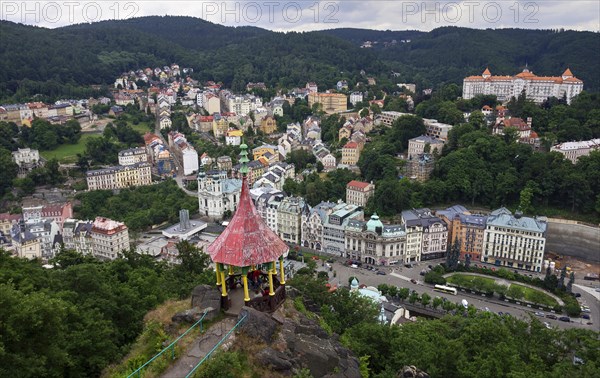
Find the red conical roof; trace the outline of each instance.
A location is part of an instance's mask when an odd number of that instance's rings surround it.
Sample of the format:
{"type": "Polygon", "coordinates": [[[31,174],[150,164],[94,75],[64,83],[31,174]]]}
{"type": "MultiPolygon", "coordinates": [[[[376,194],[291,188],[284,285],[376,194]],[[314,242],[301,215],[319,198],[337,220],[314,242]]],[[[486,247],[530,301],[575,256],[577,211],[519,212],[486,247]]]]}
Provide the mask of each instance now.
{"type": "Polygon", "coordinates": [[[208,248],[208,252],[213,262],[240,267],[249,266],[253,264],[260,264],[275,261],[288,250],[288,246],[269,228],[257,211],[250,197],[246,176],[244,176],[239,204],[234,216],[225,230],[208,248]]]}

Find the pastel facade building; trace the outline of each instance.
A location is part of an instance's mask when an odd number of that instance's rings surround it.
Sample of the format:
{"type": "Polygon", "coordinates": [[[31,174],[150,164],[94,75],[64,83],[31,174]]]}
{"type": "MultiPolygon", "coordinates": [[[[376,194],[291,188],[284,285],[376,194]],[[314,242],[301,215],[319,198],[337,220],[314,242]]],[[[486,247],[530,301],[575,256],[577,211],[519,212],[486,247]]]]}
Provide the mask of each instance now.
{"type": "Polygon", "coordinates": [[[343,94],[335,93],[319,93],[311,92],[308,96],[309,107],[311,107],[315,104],[320,104],[324,112],[328,114],[332,114],[345,111],[347,110],[347,96],[343,94]]]}
{"type": "Polygon", "coordinates": [[[137,148],[132,148],[120,151],[119,150],[118,157],[119,165],[125,166],[126,165],[133,165],[137,163],[148,162],[148,156],[145,148],[141,147],[135,147],[137,148]]]}
{"type": "Polygon", "coordinates": [[[92,254],[99,259],[112,260],[117,258],[118,254],[129,249],[129,235],[127,226],[123,223],[102,217],[97,217],[94,221],[91,228],[90,235],[92,243],[92,254]]]}
{"type": "Polygon", "coordinates": [[[367,203],[369,198],[373,196],[375,192],[375,185],[371,183],[364,182],[353,180],[346,185],[346,203],[352,205],[359,206],[364,208],[367,203]]]}
{"type": "Polygon", "coordinates": [[[513,215],[507,208],[501,208],[492,212],[488,217],[484,234],[483,247],[481,261],[499,266],[541,272],[544,256],[546,241],[547,221],[545,217],[525,217],[519,211],[513,215]]]}
{"type": "Polygon", "coordinates": [[[345,241],[346,257],[361,261],[368,264],[379,265],[389,265],[398,262],[407,263],[411,261],[410,257],[406,254],[406,233],[403,226],[399,225],[384,225],[376,214],[373,214],[369,221],[354,220],[350,220],[345,229],[345,241]]]}
{"type": "Polygon", "coordinates": [[[560,153],[564,155],[567,159],[571,161],[575,164],[580,157],[589,155],[593,151],[600,151],[600,138],[586,141],[568,142],[561,143],[556,145],[551,148],[551,151],[555,151],[560,153]]]}
{"type": "Polygon", "coordinates": [[[89,190],[106,190],[119,189],[137,186],[149,185],[152,183],[151,168],[151,164],[147,163],[136,163],[136,164],[125,166],[118,166],[97,170],[91,170],[86,173],[86,178],[89,190]]]}
{"type": "Polygon", "coordinates": [[[402,223],[405,227],[407,235],[407,251],[412,258],[417,257],[417,250],[419,258],[416,261],[441,258],[446,256],[448,237],[448,225],[438,217],[432,214],[431,210],[426,208],[418,209],[407,210],[402,212],[402,223]]]}
{"type": "Polygon", "coordinates": [[[201,215],[207,216],[216,219],[222,218],[227,210],[233,214],[236,210],[239,202],[242,184],[242,180],[229,178],[226,171],[211,171],[205,172],[201,169],[198,174],[198,188],[199,210],[201,215]]]}

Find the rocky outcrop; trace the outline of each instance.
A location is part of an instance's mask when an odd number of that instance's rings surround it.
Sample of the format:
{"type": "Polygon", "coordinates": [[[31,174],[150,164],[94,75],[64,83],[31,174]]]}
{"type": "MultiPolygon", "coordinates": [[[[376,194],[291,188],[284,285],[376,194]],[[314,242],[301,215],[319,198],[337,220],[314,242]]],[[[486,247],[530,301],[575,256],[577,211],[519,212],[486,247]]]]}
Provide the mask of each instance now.
{"type": "Polygon", "coordinates": [[[331,336],[314,321],[299,313],[296,320],[283,316],[277,312],[270,314],[262,313],[247,307],[243,307],[240,313],[240,318],[246,314],[246,318],[240,327],[240,332],[265,343],[266,347],[261,349],[255,356],[258,362],[284,375],[290,375],[304,368],[308,368],[314,377],[337,378],[360,378],[359,361],[351,352],[340,344],[336,336],[331,336]]]}
{"type": "Polygon", "coordinates": [[[221,308],[221,293],[216,287],[208,285],[199,285],[194,288],[192,292],[192,308],[197,308],[201,311],[209,310],[205,319],[210,320],[217,316],[220,312],[221,308]]]}
{"type": "Polygon", "coordinates": [[[426,373],[420,370],[414,366],[406,366],[398,373],[397,378],[430,378],[430,376],[426,373]]]}
{"type": "Polygon", "coordinates": [[[208,312],[204,319],[207,320],[211,320],[219,314],[221,309],[221,301],[220,292],[215,287],[208,285],[199,285],[192,290],[192,305],[191,309],[180,312],[171,317],[173,322],[181,322],[194,323],[200,319],[205,312],[208,312]]]}

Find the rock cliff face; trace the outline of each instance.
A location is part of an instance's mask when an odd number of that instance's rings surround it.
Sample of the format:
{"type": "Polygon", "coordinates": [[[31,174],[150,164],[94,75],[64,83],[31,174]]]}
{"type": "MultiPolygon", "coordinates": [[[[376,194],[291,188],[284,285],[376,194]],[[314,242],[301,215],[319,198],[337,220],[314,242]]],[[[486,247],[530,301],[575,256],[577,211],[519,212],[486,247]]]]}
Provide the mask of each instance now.
{"type": "Polygon", "coordinates": [[[335,335],[331,336],[314,321],[309,319],[305,315],[296,312],[293,318],[283,316],[281,309],[271,315],[259,312],[251,308],[243,307],[239,317],[247,315],[239,331],[267,346],[257,352],[255,356],[258,362],[285,376],[304,368],[309,369],[313,377],[336,378],[360,378],[359,361],[347,348],[343,347],[335,335]]]}

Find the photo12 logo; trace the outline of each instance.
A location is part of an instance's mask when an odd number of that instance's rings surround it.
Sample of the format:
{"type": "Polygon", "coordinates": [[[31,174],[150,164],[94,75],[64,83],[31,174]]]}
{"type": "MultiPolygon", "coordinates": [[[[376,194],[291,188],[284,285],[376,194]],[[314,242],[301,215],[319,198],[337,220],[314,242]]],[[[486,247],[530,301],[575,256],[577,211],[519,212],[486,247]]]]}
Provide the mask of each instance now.
{"type": "Polygon", "coordinates": [[[279,2],[271,1],[262,2],[248,1],[207,2],[202,2],[200,12],[197,16],[206,20],[223,23],[250,24],[283,22],[296,24],[300,22],[323,23],[339,23],[337,16],[339,12],[339,3],[332,1],[283,1],[279,2]]]}
{"type": "Polygon", "coordinates": [[[454,2],[450,1],[438,2],[429,1],[425,2],[407,1],[401,1],[401,15],[403,23],[411,23],[418,22],[423,23],[446,24],[471,24],[483,22],[497,25],[501,23],[528,24],[535,24],[540,22],[536,17],[539,12],[539,6],[536,2],[500,1],[466,1],[454,2]]]}
{"type": "Polygon", "coordinates": [[[54,1],[2,1],[0,5],[0,15],[1,19],[28,24],[68,24],[85,22],[90,23],[110,19],[125,19],[134,17],[139,14],[140,8],[138,2],[124,1],[120,2],[102,1],[87,1],[83,2],[73,1],[56,2],[54,1]]]}

